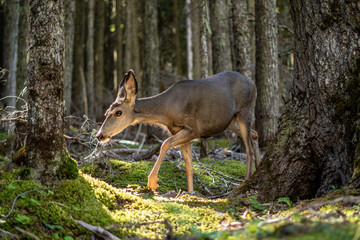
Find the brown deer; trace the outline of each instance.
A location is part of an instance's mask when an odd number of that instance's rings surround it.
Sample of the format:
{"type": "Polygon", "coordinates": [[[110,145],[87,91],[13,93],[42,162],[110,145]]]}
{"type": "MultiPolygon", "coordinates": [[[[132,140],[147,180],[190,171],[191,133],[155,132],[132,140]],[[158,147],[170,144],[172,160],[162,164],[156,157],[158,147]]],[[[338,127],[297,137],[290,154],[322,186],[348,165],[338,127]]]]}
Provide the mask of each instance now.
{"type": "MultiPolygon", "coordinates": [[[[229,129],[242,138],[246,149],[247,159],[246,180],[251,176],[253,161],[253,149],[251,135],[257,136],[255,131],[251,131],[251,125],[257,93],[255,83],[238,72],[230,71],[223,72],[202,80],[186,80],[178,82],[160,94],[151,97],[136,99],[136,95],[138,91],[138,86],[133,69],[128,71],[125,75],[120,85],[116,100],[105,113],[105,119],[96,136],[100,142],[106,142],[130,125],[141,123],[159,124],[165,126],[172,135],[162,143],[160,153],[154,166],[148,177],[148,187],[155,191],[158,187],[158,172],[166,153],[170,148],[180,146],[184,157],[187,177],[188,191],[193,191],[193,176],[191,140],[202,137],[209,137],[229,129]]],[[[257,166],[257,158],[255,154],[255,163],[257,166]]]]}

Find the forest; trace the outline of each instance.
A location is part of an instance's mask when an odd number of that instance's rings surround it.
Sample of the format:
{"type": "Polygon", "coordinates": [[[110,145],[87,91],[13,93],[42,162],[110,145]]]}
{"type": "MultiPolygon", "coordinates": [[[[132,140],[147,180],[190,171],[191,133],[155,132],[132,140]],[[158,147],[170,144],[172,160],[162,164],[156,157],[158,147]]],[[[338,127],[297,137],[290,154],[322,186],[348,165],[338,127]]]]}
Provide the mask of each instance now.
{"type": "Polygon", "coordinates": [[[281,239],[360,239],[360,1],[309,0],[35,0],[0,0],[0,239],[281,239]]]}

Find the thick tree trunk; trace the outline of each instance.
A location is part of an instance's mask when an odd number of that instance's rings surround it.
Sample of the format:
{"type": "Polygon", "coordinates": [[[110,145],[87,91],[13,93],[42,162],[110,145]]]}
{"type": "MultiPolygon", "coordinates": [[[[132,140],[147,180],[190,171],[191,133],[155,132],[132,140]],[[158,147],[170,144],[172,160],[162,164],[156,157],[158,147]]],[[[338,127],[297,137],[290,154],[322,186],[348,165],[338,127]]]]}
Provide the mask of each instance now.
{"type": "Polygon", "coordinates": [[[74,39],[75,25],[74,27],[75,19],[75,0],[65,0],[65,38],[65,55],[64,88],[65,111],[66,115],[70,115],[71,106],[72,92],[72,85],[73,63],[73,57],[74,39]]]}
{"type": "Polygon", "coordinates": [[[234,70],[239,72],[248,77],[251,78],[250,61],[250,52],[251,48],[250,41],[250,37],[248,27],[248,12],[247,1],[241,0],[232,0],[232,10],[233,30],[233,34],[234,44],[233,42],[234,50],[234,70]]]}
{"type": "Polygon", "coordinates": [[[274,138],[278,128],[278,119],[280,115],[279,108],[279,100],[278,83],[279,79],[278,70],[278,58],[277,35],[276,1],[277,0],[255,0],[255,14],[256,20],[255,24],[256,44],[256,67],[255,76],[258,95],[256,106],[256,128],[259,134],[259,143],[261,147],[267,146],[274,138]]]}
{"type": "MultiPolygon", "coordinates": [[[[292,17],[294,24],[295,50],[295,73],[290,102],[286,106],[286,110],[282,115],[278,134],[252,178],[239,189],[241,193],[250,189],[258,191],[260,197],[265,200],[273,200],[279,197],[289,197],[293,199],[305,199],[324,194],[333,188],[345,185],[352,178],[354,164],[358,170],[359,158],[360,76],[360,7],[357,1],[326,1],[316,2],[309,0],[291,0],[292,17]]],[[[353,177],[353,181],[359,181],[358,171],[353,177]]]]}
{"type": "Polygon", "coordinates": [[[210,6],[210,10],[211,16],[210,20],[211,24],[211,29],[213,61],[213,70],[214,74],[224,71],[228,70],[232,70],[232,66],[230,49],[229,18],[229,9],[227,5],[225,0],[209,0],[210,6]]]}
{"type": "Polygon", "coordinates": [[[104,93],[103,95],[104,83],[104,42],[105,20],[105,5],[103,0],[96,0],[95,3],[95,20],[96,18],[95,25],[94,48],[94,75],[95,81],[94,85],[95,87],[94,92],[96,104],[95,105],[95,116],[98,118],[102,118],[104,110],[103,108],[104,104],[103,101],[104,93]]]}
{"type": "Polygon", "coordinates": [[[63,18],[64,2],[60,0],[55,2],[50,0],[32,0],[30,3],[30,12],[29,23],[30,27],[29,36],[29,54],[30,58],[28,68],[28,101],[29,105],[28,116],[28,133],[26,145],[26,151],[28,158],[28,164],[31,168],[30,177],[47,185],[56,185],[59,181],[60,171],[60,167],[66,159],[66,151],[64,147],[64,116],[63,83],[64,35],[64,25],[63,18]]]}

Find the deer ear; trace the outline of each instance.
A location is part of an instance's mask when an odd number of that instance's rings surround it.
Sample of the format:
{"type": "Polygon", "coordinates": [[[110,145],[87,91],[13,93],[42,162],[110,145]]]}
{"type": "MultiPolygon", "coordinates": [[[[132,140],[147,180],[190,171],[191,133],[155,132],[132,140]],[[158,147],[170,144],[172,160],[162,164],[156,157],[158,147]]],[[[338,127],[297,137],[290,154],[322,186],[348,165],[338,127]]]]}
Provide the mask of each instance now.
{"type": "Polygon", "coordinates": [[[124,98],[126,102],[133,102],[135,99],[136,95],[138,91],[138,86],[137,81],[135,77],[134,71],[131,68],[124,76],[124,77],[119,87],[119,90],[117,98],[124,98]]]}

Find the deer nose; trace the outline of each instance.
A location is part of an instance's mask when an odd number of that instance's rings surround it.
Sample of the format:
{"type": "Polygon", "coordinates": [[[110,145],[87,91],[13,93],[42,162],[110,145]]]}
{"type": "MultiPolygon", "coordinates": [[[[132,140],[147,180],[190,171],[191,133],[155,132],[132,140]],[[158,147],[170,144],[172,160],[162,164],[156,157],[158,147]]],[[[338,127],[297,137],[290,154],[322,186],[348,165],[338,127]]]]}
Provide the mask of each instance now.
{"type": "Polygon", "coordinates": [[[103,134],[99,132],[96,134],[96,138],[99,140],[103,140],[104,138],[103,134]]]}

